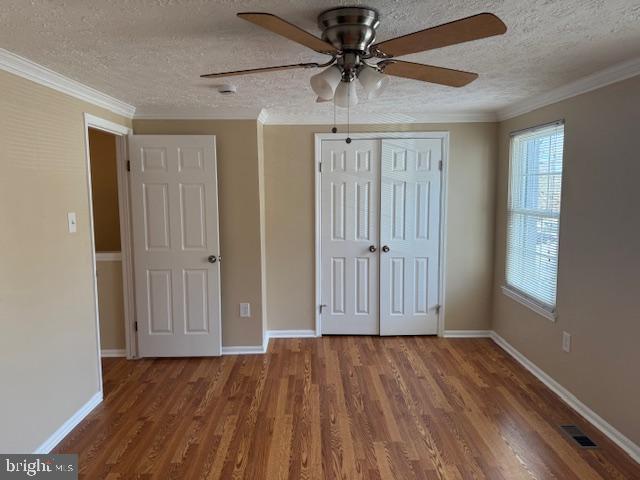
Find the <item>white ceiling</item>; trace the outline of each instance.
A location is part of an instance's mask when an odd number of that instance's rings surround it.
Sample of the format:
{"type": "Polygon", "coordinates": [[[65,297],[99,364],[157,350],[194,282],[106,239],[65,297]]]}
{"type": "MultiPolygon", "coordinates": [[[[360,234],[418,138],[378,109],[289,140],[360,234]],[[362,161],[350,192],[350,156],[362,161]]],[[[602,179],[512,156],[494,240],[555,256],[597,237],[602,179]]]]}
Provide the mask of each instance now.
{"type": "MultiPolygon", "coordinates": [[[[0,0],[0,45],[8,50],[137,107],[139,114],[186,115],[255,116],[264,107],[270,114],[306,117],[311,112],[329,122],[332,117],[332,105],[316,104],[309,85],[310,69],[228,78],[239,90],[234,97],[222,97],[212,87],[222,81],[199,79],[202,73],[320,60],[327,58],[234,16],[238,11],[264,11],[274,13],[318,35],[315,19],[324,9],[361,2],[337,0],[266,0],[260,1],[210,0],[0,0]]],[[[485,11],[497,14],[509,27],[506,35],[401,58],[412,61],[478,72],[481,78],[460,90],[393,77],[390,87],[380,99],[363,102],[352,110],[353,115],[384,114],[389,118],[428,113],[489,113],[530,96],[540,94],[610,66],[640,56],[640,3],[636,0],[478,1],[372,0],[365,3],[380,10],[382,18],[377,37],[379,41],[485,11]]]]}

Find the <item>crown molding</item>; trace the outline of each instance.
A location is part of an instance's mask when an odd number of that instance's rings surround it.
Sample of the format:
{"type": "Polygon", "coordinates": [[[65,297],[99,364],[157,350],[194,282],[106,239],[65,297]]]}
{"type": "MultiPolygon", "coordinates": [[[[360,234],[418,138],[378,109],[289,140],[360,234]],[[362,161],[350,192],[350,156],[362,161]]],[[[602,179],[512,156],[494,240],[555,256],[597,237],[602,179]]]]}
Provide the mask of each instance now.
{"type": "MultiPolygon", "coordinates": [[[[495,112],[436,112],[414,113],[352,113],[350,117],[350,124],[391,124],[434,123],[460,123],[493,122],[497,120],[495,112]]],[[[314,113],[308,114],[291,113],[280,111],[267,111],[267,116],[265,124],[290,125],[326,125],[333,123],[333,116],[314,113]]],[[[336,124],[342,125],[346,124],[345,119],[341,118],[336,124]]]]}
{"type": "Polygon", "coordinates": [[[128,118],[133,118],[135,111],[135,107],[108,95],[69,78],[4,49],[0,48],[0,69],[74,97],[128,118]]]}
{"type": "Polygon", "coordinates": [[[498,121],[503,121],[561,101],[570,98],[580,95],[632,77],[640,74],[640,57],[617,64],[557,88],[541,94],[533,96],[521,101],[516,102],[498,111],[497,116],[498,121]]]}
{"type": "MultiPolygon", "coordinates": [[[[251,119],[266,125],[326,125],[332,123],[334,117],[316,113],[306,114],[292,113],[280,110],[275,111],[267,109],[221,109],[210,111],[182,109],[160,110],[147,110],[143,108],[136,111],[134,119],[157,120],[240,120],[251,119]]],[[[494,112],[444,113],[369,113],[351,114],[351,124],[435,123],[496,122],[496,116],[494,112]]],[[[342,125],[347,123],[343,119],[337,123],[342,125]]]]}
{"type": "Polygon", "coordinates": [[[143,107],[137,110],[133,118],[137,120],[139,119],[150,120],[257,120],[264,110],[251,108],[235,108],[199,109],[177,108],[160,108],[156,109],[143,107]]]}
{"type": "Polygon", "coordinates": [[[263,124],[269,123],[268,122],[269,115],[266,109],[261,109],[261,110],[257,118],[257,121],[263,124]]]}

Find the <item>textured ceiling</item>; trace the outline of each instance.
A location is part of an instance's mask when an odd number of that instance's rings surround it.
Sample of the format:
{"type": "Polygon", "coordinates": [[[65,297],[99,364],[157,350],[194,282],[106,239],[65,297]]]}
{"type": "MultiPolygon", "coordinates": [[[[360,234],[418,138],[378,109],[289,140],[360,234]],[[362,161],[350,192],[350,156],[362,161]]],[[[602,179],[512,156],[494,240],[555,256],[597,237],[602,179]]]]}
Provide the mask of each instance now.
{"type": "MultiPolygon", "coordinates": [[[[308,82],[312,71],[304,70],[228,78],[239,89],[236,96],[222,97],[212,87],[221,81],[199,79],[201,73],[320,60],[327,58],[234,16],[237,11],[264,11],[276,14],[318,35],[315,19],[326,8],[361,3],[356,1],[282,0],[245,1],[223,0],[0,0],[0,45],[6,49],[137,107],[139,113],[179,114],[183,112],[220,115],[255,114],[265,107],[269,113],[294,115],[312,111],[331,119],[332,105],[317,105],[308,82]]],[[[365,3],[381,11],[381,23],[377,35],[378,41],[485,11],[497,14],[508,25],[508,32],[503,36],[403,57],[407,60],[478,72],[481,78],[465,88],[455,89],[393,77],[388,90],[381,98],[361,103],[351,111],[355,114],[377,113],[392,114],[491,112],[528,97],[562,85],[599,70],[640,55],[640,4],[638,0],[478,1],[373,0],[365,3]]]]}

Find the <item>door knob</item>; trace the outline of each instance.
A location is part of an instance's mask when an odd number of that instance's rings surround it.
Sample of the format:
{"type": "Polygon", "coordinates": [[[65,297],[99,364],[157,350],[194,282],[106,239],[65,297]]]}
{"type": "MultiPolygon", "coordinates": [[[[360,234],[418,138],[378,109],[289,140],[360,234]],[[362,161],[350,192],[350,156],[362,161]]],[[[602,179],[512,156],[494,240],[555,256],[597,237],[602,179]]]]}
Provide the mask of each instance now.
{"type": "Polygon", "coordinates": [[[390,248],[386,245],[385,244],[382,248],[382,251],[386,253],[390,251],[390,248]]]}
{"type": "Polygon", "coordinates": [[[208,258],[208,262],[211,263],[216,263],[217,259],[218,258],[214,255],[210,255],[208,258]]]}
{"type": "Polygon", "coordinates": [[[369,251],[373,253],[376,252],[377,249],[376,246],[372,245],[369,247],[369,251]]]}

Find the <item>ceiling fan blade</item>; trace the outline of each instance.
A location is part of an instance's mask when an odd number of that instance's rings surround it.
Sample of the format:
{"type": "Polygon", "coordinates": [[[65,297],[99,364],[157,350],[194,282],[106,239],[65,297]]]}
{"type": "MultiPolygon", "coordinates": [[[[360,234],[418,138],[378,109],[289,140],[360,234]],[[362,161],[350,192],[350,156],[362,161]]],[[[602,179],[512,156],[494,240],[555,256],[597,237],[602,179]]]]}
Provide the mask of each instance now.
{"type": "Polygon", "coordinates": [[[337,49],[330,44],[275,15],[267,13],[250,12],[238,13],[237,16],[246,20],[307,47],[319,53],[333,55],[337,55],[337,49]]]}
{"type": "Polygon", "coordinates": [[[313,68],[321,66],[316,63],[300,63],[298,64],[294,64],[279,66],[258,68],[254,69],[242,70],[225,72],[205,74],[200,76],[202,78],[211,78],[242,75],[259,73],[292,69],[303,68],[313,68]]]}
{"type": "Polygon", "coordinates": [[[479,75],[475,73],[457,70],[434,66],[396,60],[381,61],[377,65],[383,73],[395,76],[448,86],[455,87],[461,87],[466,85],[475,80],[479,75]]]}
{"type": "Polygon", "coordinates": [[[506,25],[495,15],[488,13],[482,13],[403,36],[375,44],[369,50],[378,57],[387,58],[405,55],[439,48],[498,35],[504,34],[507,29],[506,25]]]}

